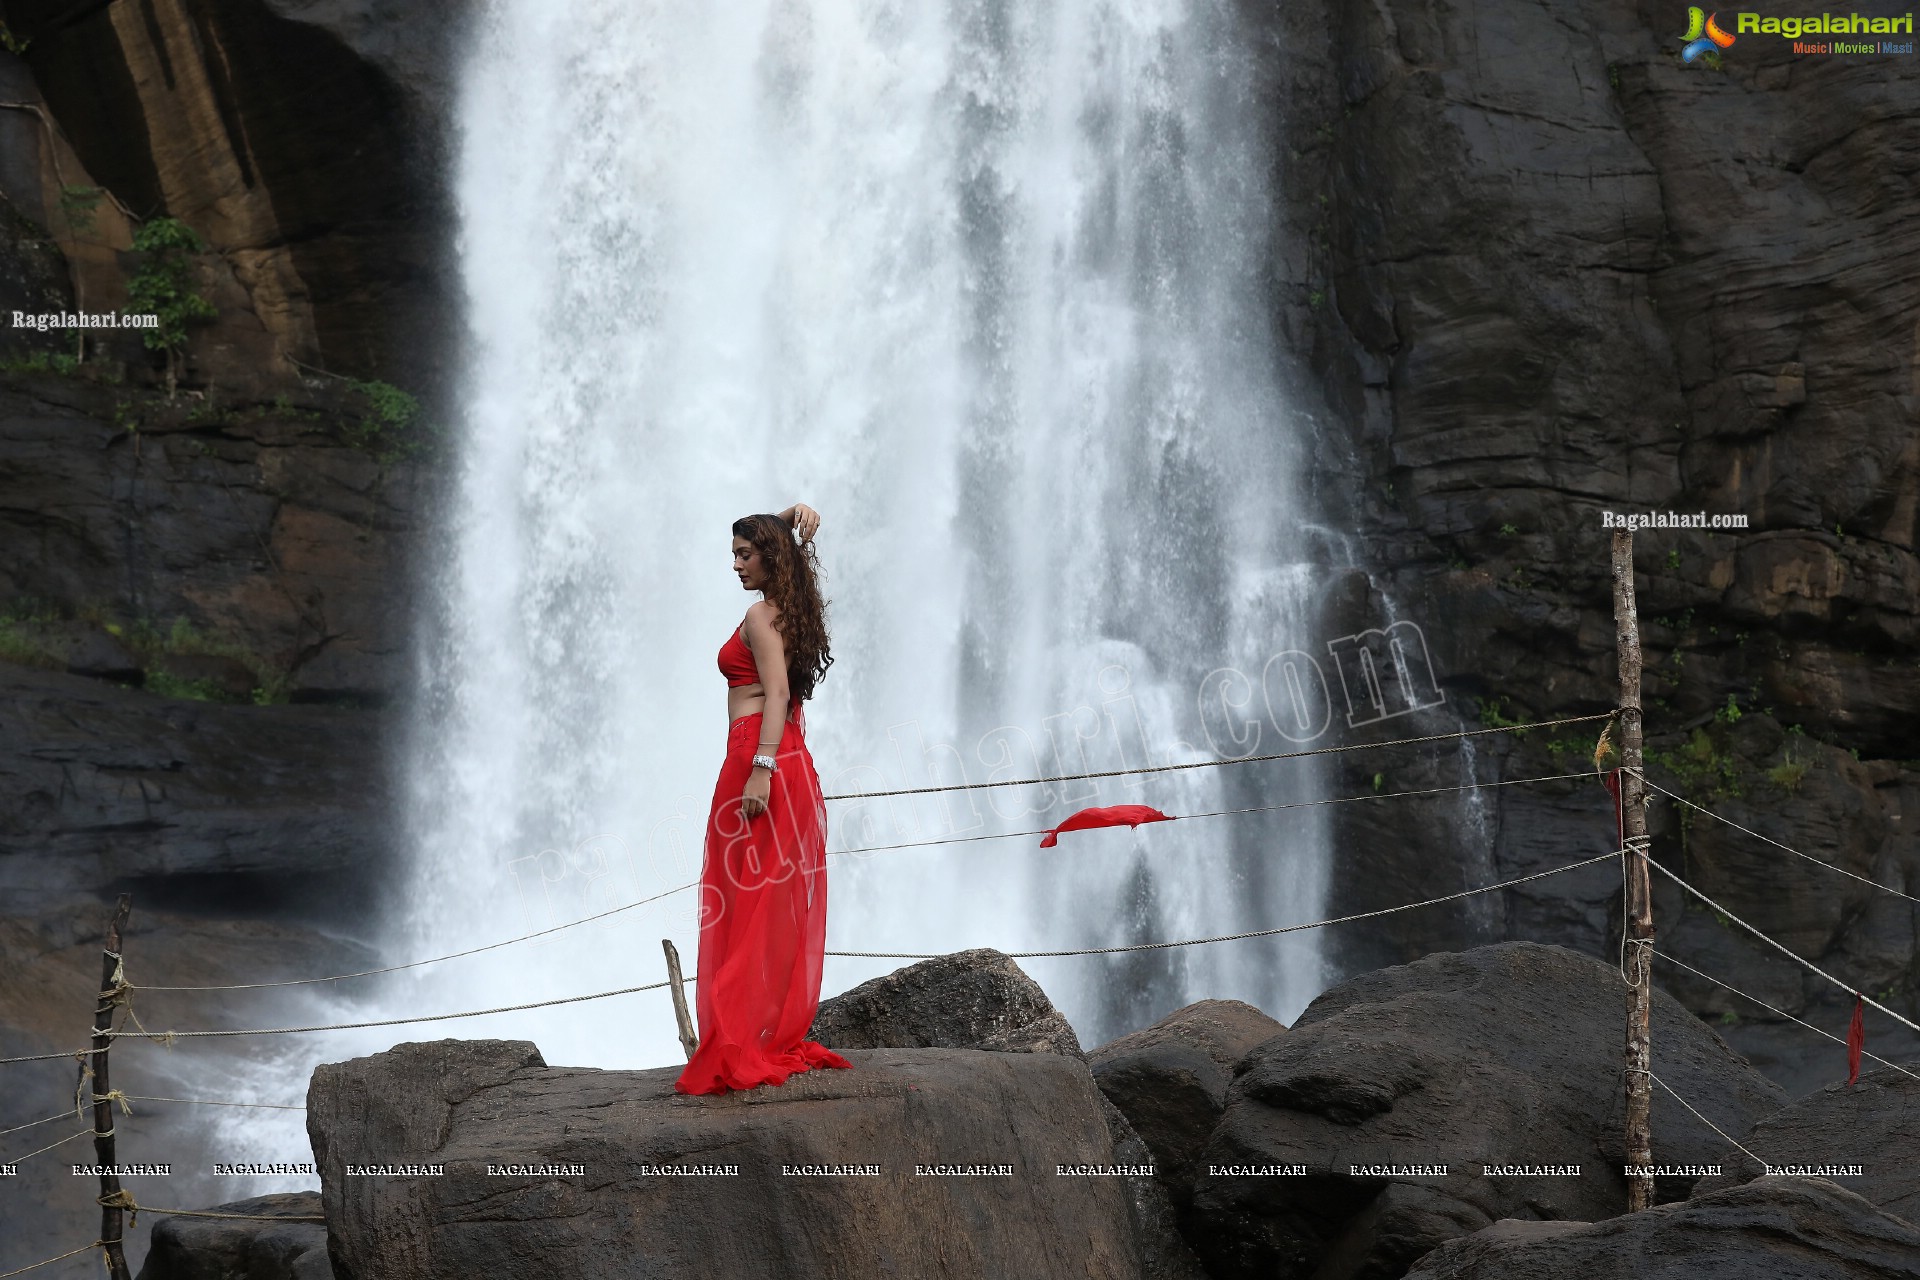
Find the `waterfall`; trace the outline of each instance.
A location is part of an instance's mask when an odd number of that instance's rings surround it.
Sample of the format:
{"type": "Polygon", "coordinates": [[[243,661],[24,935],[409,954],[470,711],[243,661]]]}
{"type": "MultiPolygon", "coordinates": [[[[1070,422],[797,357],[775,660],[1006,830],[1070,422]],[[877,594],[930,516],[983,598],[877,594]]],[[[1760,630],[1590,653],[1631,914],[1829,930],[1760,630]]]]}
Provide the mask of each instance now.
{"type": "MultiPolygon", "coordinates": [[[[1288,746],[1257,720],[1262,663],[1313,640],[1313,573],[1297,476],[1308,434],[1282,392],[1266,293],[1271,161],[1235,6],[1203,0],[748,0],[735,4],[497,0],[480,19],[461,82],[457,187],[468,340],[447,548],[428,619],[409,787],[413,882],[391,948],[411,959],[558,924],[691,881],[727,721],[714,654],[749,602],[729,572],[731,520],[802,500],[819,508],[836,662],[808,712],[809,738],[828,793],[1199,760],[1288,746]],[[1205,706],[1236,716],[1223,741],[1205,706]]],[[[866,847],[1048,827],[1084,804],[1142,802],[1179,814],[1271,804],[1316,790],[1305,765],[1265,765],[830,807],[830,949],[921,951],[1086,947],[1229,932],[1314,918],[1326,873],[1320,811],[1232,816],[1073,836],[1044,852],[1033,837],[863,853],[866,847]]],[[[1311,937],[1027,962],[1090,1045],[1202,996],[1238,996],[1289,1020],[1323,984],[1311,937]]],[[[420,971],[390,988],[388,1002],[420,1010],[491,1006],[659,980],[662,936],[695,954],[692,893],[547,938],[420,971]]],[[[633,1067],[678,1061],[667,999],[657,992],[454,1026],[453,1034],[530,1036],[554,1062],[633,1067]]],[[[828,994],[901,963],[828,959],[828,994]]]]}

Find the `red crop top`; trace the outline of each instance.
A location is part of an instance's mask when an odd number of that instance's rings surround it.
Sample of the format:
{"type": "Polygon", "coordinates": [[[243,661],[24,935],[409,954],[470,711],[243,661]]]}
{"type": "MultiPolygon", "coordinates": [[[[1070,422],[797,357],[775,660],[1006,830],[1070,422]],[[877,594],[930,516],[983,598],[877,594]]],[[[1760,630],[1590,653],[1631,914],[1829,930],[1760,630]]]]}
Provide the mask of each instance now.
{"type": "Polygon", "coordinates": [[[737,628],[718,651],[718,667],[730,688],[760,683],[756,662],[749,646],[741,639],[737,628]]]}

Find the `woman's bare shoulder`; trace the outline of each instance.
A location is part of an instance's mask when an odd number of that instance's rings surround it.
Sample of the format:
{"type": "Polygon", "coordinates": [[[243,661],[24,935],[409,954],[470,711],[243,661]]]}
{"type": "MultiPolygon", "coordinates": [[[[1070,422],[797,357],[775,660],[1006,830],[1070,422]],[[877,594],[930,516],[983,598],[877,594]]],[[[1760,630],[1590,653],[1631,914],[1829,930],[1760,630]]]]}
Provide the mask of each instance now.
{"type": "Polygon", "coordinates": [[[778,607],[765,600],[753,603],[747,610],[741,627],[743,636],[770,629],[779,615],[778,607]]]}

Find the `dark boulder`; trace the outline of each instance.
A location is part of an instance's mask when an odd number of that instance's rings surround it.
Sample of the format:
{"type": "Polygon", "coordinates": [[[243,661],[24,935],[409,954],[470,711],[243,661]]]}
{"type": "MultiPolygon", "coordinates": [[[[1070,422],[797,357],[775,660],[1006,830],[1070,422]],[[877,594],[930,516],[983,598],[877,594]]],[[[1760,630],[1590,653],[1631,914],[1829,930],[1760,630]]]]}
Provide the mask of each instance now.
{"type": "MultiPolygon", "coordinates": [[[[1195,1180],[1189,1233],[1214,1276],[1346,1277],[1395,1275],[1427,1250],[1504,1218],[1595,1220],[1624,1208],[1620,1065],[1625,991],[1615,967],[1560,947],[1504,943],[1359,975],[1317,998],[1287,1033],[1264,1042],[1243,1059],[1195,1180]]],[[[1656,991],[1653,1040],[1655,1073],[1723,1129],[1740,1133],[1786,1098],[1673,999],[1656,991]]],[[[1657,1089],[1652,1119],[1663,1166],[1723,1165],[1731,1148],[1657,1089]]],[[[1681,1175],[1656,1184],[1664,1199],[1684,1198],[1693,1179],[1681,1175]]]]}
{"type": "MultiPolygon", "coordinates": [[[[152,1229],[150,1248],[136,1280],[333,1280],[334,1274],[328,1259],[326,1225],[307,1221],[272,1222],[166,1217],[152,1229]]],[[[315,1218],[321,1214],[320,1193],[310,1191],[266,1196],[217,1207],[210,1212],[266,1217],[315,1218]]]]}
{"type": "Polygon", "coordinates": [[[1431,1251],[1407,1273],[1407,1280],[1759,1280],[1909,1280],[1920,1275],[1920,1229],[1882,1212],[1859,1196],[1820,1179],[1766,1178],[1753,1183],[1597,1223],[1504,1221],[1431,1251]]]}
{"type": "MultiPolygon", "coordinates": [[[[1777,1170],[1825,1178],[1866,1198],[1884,1211],[1920,1224],[1920,1158],[1916,1158],[1915,1144],[1920,1138],[1920,1078],[1889,1069],[1862,1075],[1855,1085],[1836,1083],[1763,1118],[1740,1140],[1744,1146],[1777,1170]]],[[[1760,1173],[1747,1161],[1727,1164],[1723,1177],[1703,1181],[1695,1196],[1721,1187],[1750,1181],[1760,1173]]]]}
{"type": "Polygon", "coordinates": [[[1108,1278],[1132,1280],[1142,1274],[1120,1178],[1059,1173],[1059,1167],[1107,1166],[1113,1154],[1097,1091],[1083,1065],[1062,1055],[989,1053],[941,1048],[852,1050],[853,1069],[806,1071],[780,1086],[706,1098],[674,1093],[675,1068],[611,1071],[547,1067],[530,1043],[438,1041],[317,1068],[309,1089],[308,1127],[320,1171],[336,1274],[346,1280],[494,1277],[762,1277],[766,1276],[1108,1278]],[[930,1166],[1011,1166],[1005,1173],[943,1176],[916,1170],[930,1166]],[[350,1173],[355,1167],[437,1169],[429,1176],[350,1173]]]}
{"type": "Polygon", "coordinates": [[[1041,988],[1011,958],[992,948],[979,948],[921,961],[874,979],[821,1002],[809,1037],[837,1050],[886,1047],[966,1047],[1010,1052],[1039,1051],[1083,1057],[1077,1036],[1041,988]]]}
{"type": "Polygon", "coordinates": [[[1236,1000],[1203,1000],[1177,1010],[1155,1023],[1091,1051],[1087,1058],[1097,1084],[1152,1151],[1158,1175],[1179,1205],[1190,1201],[1194,1163],[1224,1110],[1234,1067],[1253,1048],[1286,1030],[1285,1026],[1252,1006],[1236,1000]]]}
{"type": "MultiPolygon", "coordinates": [[[[1040,987],[1013,959],[992,948],[980,948],[916,962],[822,1002],[813,1026],[812,1037],[837,1049],[932,1046],[1060,1055],[1082,1062],[1085,1058],[1074,1030],[1040,987]]],[[[1178,1231],[1177,1210],[1153,1147],[1142,1139],[1121,1109],[1102,1093],[1098,1101],[1112,1140],[1112,1163],[1137,1169],[1152,1166],[1153,1174],[1130,1173],[1123,1179],[1146,1280],[1185,1280],[1200,1277],[1199,1264],[1178,1231]]]]}

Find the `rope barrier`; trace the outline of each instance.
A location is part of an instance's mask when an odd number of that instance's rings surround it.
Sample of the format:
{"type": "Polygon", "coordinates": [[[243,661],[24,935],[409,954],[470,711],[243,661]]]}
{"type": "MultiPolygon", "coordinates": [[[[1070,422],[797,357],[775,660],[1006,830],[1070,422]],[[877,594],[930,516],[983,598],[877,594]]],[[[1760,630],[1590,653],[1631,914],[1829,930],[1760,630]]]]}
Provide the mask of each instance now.
{"type": "MultiPolygon", "coordinates": [[[[1176,820],[1221,816],[1229,816],[1397,798],[1416,797],[1543,782],[1591,778],[1591,772],[1572,773],[1386,793],[1374,793],[1309,801],[1176,815],[1170,815],[1176,820]]],[[[1047,835],[1051,828],[962,837],[946,837],[840,851],[830,856],[837,857],[902,849],[1047,835]]]]}
{"type": "Polygon", "coordinates": [[[270,982],[197,986],[165,986],[136,984],[135,989],[146,991],[223,991],[273,988],[330,982],[395,972],[481,953],[548,935],[636,908],[697,886],[700,882],[694,881],[638,901],[624,904],[593,915],[513,938],[441,956],[385,967],[337,975],[270,982]]]}
{"type": "MultiPolygon", "coordinates": [[[[210,1211],[192,1211],[152,1207],[134,1203],[131,1194],[123,1191],[124,1201],[120,1205],[136,1215],[141,1213],[168,1216],[181,1216],[197,1218],[295,1223],[326,1223],[324,1216],[269,1215],[239,1214],[210,1211]]],[[[107,1198],[100,1198],[98,1202],[105,1204],[107,1198]]]]}
{"type": "Polygon", "coordinates": [[[4,1280],[8,1277],[17,1276],[44,1266],[70,1258],[97,1248],[104,1247],[105,1242],[98,1240],[57,1256],[0,1274],[0,1280],[4,1280]]]}
{"type": "Polygon", "coordinates": [[[0,1058],[0,1065],[81,1057],[106,1052],[105,1048],[88,1048],[79,1050],[45,1054],[0,1058]]]}
{"type": "Polygon", "coordinates": [[[1728,1135],[1651,1071],[1632,1067],[1624,1069],[1629,1073],[1645,1074],[1710,1129],[1735,1148],[1759,1165],[1763,1172],[1771,1167],[1768,1162],[1759,1157],[1728,1135]]]}
{"type": "Polygon", "coordinates": [[[279,1109],[295,1111],[305,1111],[307,1107],[290,1104],[268,1104],[221,1100],[187,1099],[133,1095],[125,1095],[131,1099],[150,1102],[173,1103],[267,1109],[279,1109]]]}
{"type": "Polygon", "coordinates": [[[1742,927],[1795,962],[1910,1029],[1920,1032],[1920,1026],[1800,956],[1716,902],[1650,857],[1642,856],[1649,866],[1663,874],[1718,913],[1742,927]]]}
{"type": "Polygon", "coordinates": [[[22,1131],[57,1120],[65,1119],[74,1113],[68,1111],[64,1111],[53,1116],[5,1129],[0,1131],[0,1136],[5,1136],[22,1131]]]}
{"type": "Polygon", "coordinates": [[[167,1042],[177,1038],[193,1038],[288,1034],[407,1025],[460,1019],[590,1001],[663,988],[670,984],[661,982],[607,991],[472,1011],[383,1020],[295,1027],[254,1029],[169,1031],[160,1033],[119,1031],[110,1033],[114,1038],[146,1039],[167,1042]]]}
{"type": "MultiPolygon", "coordinates": [[[[1659,959],[1670,963],[1743,998],[1778,1016],[1845,1047],[1847,1043],[1844,1039],[1769,1004],[1666,953],[1657,953],[1659,959]]],[[[1903,1074],[1920,1080],[1920,1073],[1863,1050],[1863,1056],[1903,1074]]]]}
{"type": "Polygon", "coordinates": [[[14,1157],[0,1163],[18,1164],[70,1142],[83,1137],[95,1136],[95,1131],[91,1129],[84,1129],[68,1135],[45,1147],[18,1157],[14,1157]]]}
{"type": "Polygon", "coordinates": [[[1815,864],[1869,886],[1919,904],[1920,898],[1895,888],[1864,877],[1754,831],[1718,813],[1652,782],[1642,772],[1634,771],[1647,786],[1672,799],[1750,836],[1815,864]]]}
{"type": "Polygon", "coordinates": [[[1613,718],[1614,711],[1526,724],[1500,726],[1368,743],[1361,743],[1236,758],[1186,762],[1156,766],[1045,776],[1035,778],[955,784],[872,792],[845,793],[825,796],[824,800],[849,800],[885,798],[1133,776],[1285,760],[1363,750],[1454,740],[1497,733],[1520,732],[1613,718]]]}
{"type": "MultiPolygon", "coordinates": [[[[1011,958],[1046,958],[1117,953],[1188,946],[1286,934],[1379,917],[1438,904],[1503,889],[1607,861],[1617,856],[1615,851],[1582,861],[1497,883],[1417,902],[1297,925],[1189,940],[1135,944],[1101,948],[1004,953],[1011,958]]],[[[825,955],[858,958],[909,959],[931,959],[947,953],[911,953],[827,951],[825,955]]]]}
{"type": "MultiPolygon", "coordinates": [[[[1610,860],[1617,856],[1617,850],[1568,865],[1427,900],[1303,924],[1205,938],[1071,950],[1007,953],[1012,958],[1041,958],[1114,953],[1198,945],[1291,933],[1388,915],[1491,892],[1610,860]]],[[[670,984],[664,981],[634,987],[472,1011],[383,1020],[280,1028],[170,1031],[161,1033],[122,1030],[108,1033],[111,1037],[168,1041],[177,1038],[193,1038],[288,1034],[412,1025],[571,1004],[664,988],[670,984]]],[[[928,959],[946,953],[894,953],[827,951],[826,955],[859,958],[928,959]]]]}
{"type": "MultiPolygon", "coordinates": [[[[538,931],[475,948],[398,965],[336,975],[271,982],[193,986],[129,985],[136,990],[186,992],[246,990],[316,984],[384,974],[464,957],[542,937],[645,905],[698,886],[697,880],[646,898],[538,931]]],[[[1591,775],[1581,772],[1386,793],[1377,793],[1310,801],[1178,815],[1181,819],[1229,816],[1386,799],[1426,796],[1500,787],[1585,778],[1591,775]]],[[[828,856],[841,857],[911,848],[1047,835],[1048,828],[973,836],[955,836],[838,851],[828,856]]]]}

